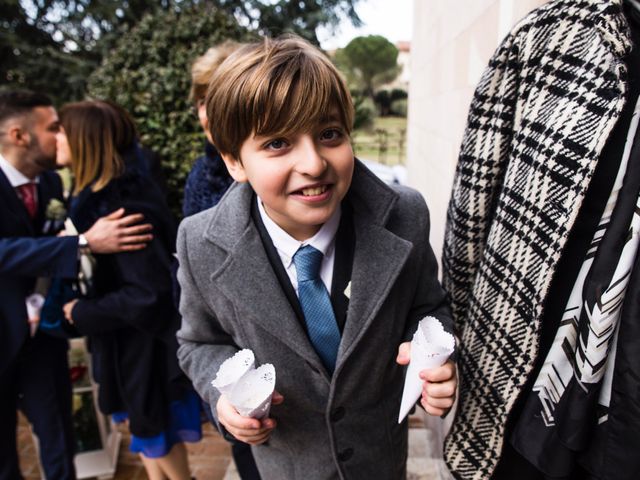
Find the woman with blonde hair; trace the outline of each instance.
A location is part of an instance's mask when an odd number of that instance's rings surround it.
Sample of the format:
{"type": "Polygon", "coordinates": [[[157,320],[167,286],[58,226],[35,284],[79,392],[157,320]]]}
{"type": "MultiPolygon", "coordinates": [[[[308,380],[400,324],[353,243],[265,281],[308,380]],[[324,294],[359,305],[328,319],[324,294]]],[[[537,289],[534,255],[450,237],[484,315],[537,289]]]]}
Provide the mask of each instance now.
{"type": "Polygon", "coordinates": [[[187,178],[184,191],[183,208],[183,213],[186,217],[216,205],[233,181],[226,168],[223,161],[213,143],[208,128],[208,121],[204,102],[207,92],[209,81],[220,64],[242,44],[228,40],[218,45],[210,48],[201,56],[195,59],[191,68],[191,76],[192,82],[189,95],[189,99],[193,104],[194,111],[206,137],[204,155],[197,158],[187,178]]]}
{"type": "Polygon", "coordinates": [[[170,269],[174,252],[176,226],[159,188],[149,176],[137,138],[134,122],[126,111],[114,104],[103,101],[86,101],[67,105],[60,110],[61,130],[57,137],[58,164],[70,166],[76,181],[69,215],[80,232],[105,213],[123,207],[128,211],[142,213],[153,226],[154,237],[148,247],[140,251],[96,256],[97,265],[93,279],[94,292],[87,298],[72,301],[64,307],[65,315],[89,340],[95,379],[99,385],[99,406],[104,413],[127,418],[132,437],[131,450],[140,454],[150,480],[184,480],[190,478],[185,441],[196,441],[200,439],[199,399],[177,365],[175,332],[179,326],[179,318],[172,301],[172,285],[170,269]]]}

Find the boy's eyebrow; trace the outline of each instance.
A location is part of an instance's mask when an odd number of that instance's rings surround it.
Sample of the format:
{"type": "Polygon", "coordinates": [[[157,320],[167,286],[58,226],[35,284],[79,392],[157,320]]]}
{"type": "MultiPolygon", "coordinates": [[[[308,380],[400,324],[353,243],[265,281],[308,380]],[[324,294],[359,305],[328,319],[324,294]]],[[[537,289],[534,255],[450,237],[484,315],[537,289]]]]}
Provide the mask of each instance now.
{"type": "Polygon", "coordinates": [[[338,115],[334,113],[332,113],[319,119],[319,123],[323,123],[339,122],[341,121],[338,115]]]}

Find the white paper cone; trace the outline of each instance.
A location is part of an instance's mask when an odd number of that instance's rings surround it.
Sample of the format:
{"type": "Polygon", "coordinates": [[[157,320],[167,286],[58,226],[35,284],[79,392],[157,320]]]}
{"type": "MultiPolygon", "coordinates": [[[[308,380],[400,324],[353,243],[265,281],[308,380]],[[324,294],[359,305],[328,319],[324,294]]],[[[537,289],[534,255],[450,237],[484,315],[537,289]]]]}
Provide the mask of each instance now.
{"type": "Polygon", "coordinates": [[[36,319],[40,317],[40,313],[45,301],[44,296],[38,293],[30,294],[26,299],[26,304],[28,319],[36,319]]]}
{"type": "Polygon", "coordinates": [[[228,397],[230,402],[242,416],[259,419],[267,417],[270,411],[271,401],[275,386],[275,369],[273,365],[269,364],[265,364],[257,368],[246,373],[236,384],[228,397]]]}
{"type": "Polygon", "coordinates": [[[398,423],[402,422],[421,395],[423,383],[419,376],[421,370],[438,367],[444,364],[455,348],[455,340],[453,336],[444,330],[440,321],[433,317],[427,317],[421,320],[411,342],[411,359],[407,370],[399,414],[398,423]]]}
{"type": "Polygon", "coordinates": [[[254,368],[255,363],[255,359],[253,351],[249,349],[243,349],[238,352],[223,362],[218,371],[216,377],[211,383],[220,393],[229,396],[237,382],[248,372],[254,368]]]}

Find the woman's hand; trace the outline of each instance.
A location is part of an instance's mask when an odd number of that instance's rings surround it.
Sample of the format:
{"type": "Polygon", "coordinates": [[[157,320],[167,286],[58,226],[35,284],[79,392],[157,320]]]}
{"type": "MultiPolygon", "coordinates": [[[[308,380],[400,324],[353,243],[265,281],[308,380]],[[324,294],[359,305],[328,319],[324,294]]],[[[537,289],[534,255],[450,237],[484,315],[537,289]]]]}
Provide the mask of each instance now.
{"type": "Polygon", "coordinates": [[[64,305],[63,308],[63,312],[65,316],[65,317],[70,324],[74,324],[74,322],[72,316],[72,311],[74,307],[78,301],[78,299],[74,299],[64,305]]]}

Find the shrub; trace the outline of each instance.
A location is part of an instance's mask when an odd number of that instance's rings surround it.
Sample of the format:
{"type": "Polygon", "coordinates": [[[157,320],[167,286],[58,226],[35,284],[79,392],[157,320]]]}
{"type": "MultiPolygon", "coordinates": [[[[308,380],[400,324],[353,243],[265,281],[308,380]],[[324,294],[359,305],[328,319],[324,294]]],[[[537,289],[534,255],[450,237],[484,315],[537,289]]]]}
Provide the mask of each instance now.
{"type": "Polygon", "coordinates": [[[408,108],[408,104],[407,99],[399,99],[401,100],[396,100],[391,103],[391,112],[395,115],[405,117],[407,116],[408,108]]]}
{"type": "Polygon", "coordinates": [[[353,100],[355,112],[353,130],[366,129],[372,127],[375,116],[375,112],[376,108],[371,98],[353,90],[351,93],[353,100]]]}
{"type": "Polygon", "coordinates": [[[169,204],[175,212],[179,212],[184,183],[194,159],[202,153],[204,137],[188,100],[191,62],[210,47],[227,39],[248,40],[252,38],[245,28],[241,27],[234,18],[203,3],[178,11],[162,11],[147,15],[131,30],[122,36],[111,53],[89,78],[88,89],[90,97],[112,100],[124,107],[134,116],[138,126],[142,143],[160,155],[169,190],[169,204]]]}
{"type": "Polygon", "coordinates": [[[378,109],[378,114],[381,116],[395,115],[406,116],[407,108],[406,102],[402,103],[401,100],[407,99],[408,95],[406,91],[401,89],[395,89],[391,90],[381,90],[377,91],[374,97],[375,104],[378,109]]]}
{"type": "Polygon", "coordinates": [[[396,88],[391,90],[390,95],[390,99],[392,102],[396,100],[407,99],[408,95],[406,91],[402,89],[401,89],[396,88]]]}
{"type": "Polygon", "coordinates": [[[378,114],[381,116],[385,116],[389,114],[391,105],[391,98],[388,90],[378,90],[374,96],[375,103],[378,108],[378,114]]]}

